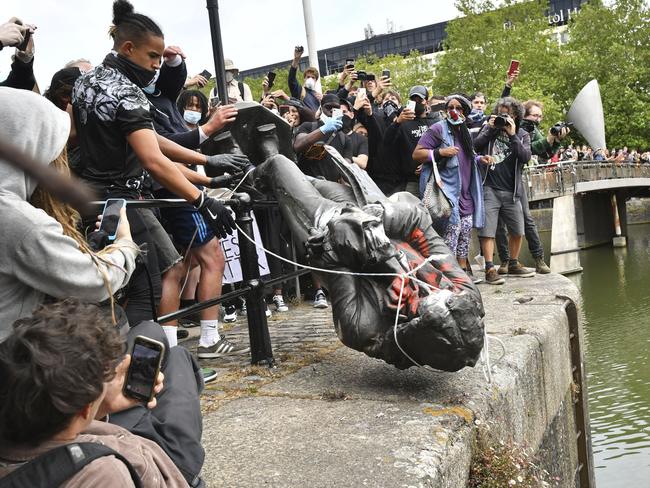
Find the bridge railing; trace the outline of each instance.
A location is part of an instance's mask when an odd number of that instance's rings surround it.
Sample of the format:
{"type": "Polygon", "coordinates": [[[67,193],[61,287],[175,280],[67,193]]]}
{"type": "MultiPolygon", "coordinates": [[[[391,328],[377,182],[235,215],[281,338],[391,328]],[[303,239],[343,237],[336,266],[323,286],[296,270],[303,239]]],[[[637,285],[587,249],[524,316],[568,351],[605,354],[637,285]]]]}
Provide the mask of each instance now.
{"type": "Polygon", "coordinates": [[[528,192],[528,198],[533,201],[549,199],[575,192],[576,184],[581,182],[622,178],[650,178],[650,165],[630,163],[617,163],[610,161],[582,161],[578,162],[563,162],[530,166],[524,169],[523,180],[528,192]]]}

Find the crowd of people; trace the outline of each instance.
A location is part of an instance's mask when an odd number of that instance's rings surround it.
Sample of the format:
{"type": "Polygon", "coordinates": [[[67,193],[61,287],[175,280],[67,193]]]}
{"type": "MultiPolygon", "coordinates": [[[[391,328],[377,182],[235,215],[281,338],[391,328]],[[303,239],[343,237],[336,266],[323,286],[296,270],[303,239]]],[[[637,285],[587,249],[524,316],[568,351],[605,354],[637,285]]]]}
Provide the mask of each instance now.
{"type": "MultiPolygon", "coordinates": [[[[161,27],[125,0],[113,3],[112,49],[98,66],[83,58],[69,62],[54,74],[44,97],[36,93],[33,71],[36,28],[15,18],[0,26],[0,49],[16,48],[9,77],[0,84],[1,146],[67,177],[72,173],[92,188],[101,199],[183,198],[187,206],[157,210],[141,207],[123,207],[115,236],[103,235],[96,211],[82,215],[48,191],[11,161],[0,159],[0,220],[2,224],[0,274],[0,476],[27,475],[24,468],[71,443],[102,443],[120,456],[102,456],[69,476],[66,486],[131,486],[139,476],[145,486],[204,486],[200,474],[203,458],[199,396],[205,382],[217,376],[177,343],[183,332],[174,320],[158,326],[157,317],[221,296],[225,259],[220,241],[236,229],[231,212],[210,192],[234,186],[255,170],[247,157],[232,153],[204,155],[200,146],[238,119],[237,102],[252,101],[251,87],[239,80],[239,72],[232,60],[226,60],[227,101],[200,91],[209,83],[206,73],[188,77],[183,49],[166,43],[161,27]],[[153,400],[146,405],[124,395],[123,386],[131,357],[124,353],[139,335],[161,342],[166,351],[153,400]]],[[[356,70],[352,59],[338,76],[338,88],[322,93],[318,68],[310,67],[299,73],[302,47],[296,47],[287,80],[264,78],[260,103],[291,128],[291,143],[299,170],[312,179],[339,182],[343,178],[325,146],[333,148],[351,165],[366,173],[386,196],[405,191],[418,198],[434,218],[434,226],[464,270],[475,280],[468,252],[473,228],[478,231],[487,285],[550,272],[522,183],[522,170],[527,164],[620,157],[630,162],[649,163],[649,152],[566,146],[570,128],[542,133],[543,104],[535,99],[522,102],[511,96],[519,71],[509,72],[500,99],[491,102],[483,93],[432,94],[426,86],[415,85],[405,94],[394,90],[388,70],[378,74],[356,70]],[[518,259],[524,235],[536,264],[525,268],[518,259]],[[494,261],[495,246],[501,262],[497,268],[494,261]]],[[[246,303],[229,303],[222,314],[217,305],[203,310],[192,321],[201,326],[197,358],[213,359],[245,349],[229,341],[219,329],[219,319],[233,322],[246,303]]],[[[265,246],[281,253],[288,245],[279,213],[258,214],[265,246]]],[[[328,308],[327,291],[314,276],[314,308],[328,308]]],[[[276,312],[287,312],[282,287],[276,287],[268,298],[276,312]]]]}

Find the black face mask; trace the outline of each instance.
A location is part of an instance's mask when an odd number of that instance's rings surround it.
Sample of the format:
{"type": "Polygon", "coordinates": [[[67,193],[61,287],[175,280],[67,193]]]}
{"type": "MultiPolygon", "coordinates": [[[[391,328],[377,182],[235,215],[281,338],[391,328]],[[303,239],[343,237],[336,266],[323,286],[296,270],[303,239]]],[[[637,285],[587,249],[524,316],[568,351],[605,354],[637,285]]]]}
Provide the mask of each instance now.
{"type": "Polygon", "coordinates": [[[343,118],[342,123],[343,121],[343,125],[341,128],[342,131],[347,134],[347,133],[351,131],[354,126],[355,120],[351,118],[344,114],[343,118]]]}
{"type": "Polygon", "coordinates": [[[523,119],[521,123],[521,128],[526,131],[526,132],[531,133],[539,126],[539,122],[526,119],[523,119]]]}
{"type": "Polygon", "coordinates": [[[147,70],[141,67],[124,57],[118,54],[109,53],[102,63],[106,66],[114,68],[118,70],[122,73],[133,83],[139,87],[143,88],[149,85],[156,75],[157,71],[153,70],[147,70]]]}
{"type": "Polygon", "coordinates": [[[390,117],[395,114],[398,110],[398,106],[391,100],[387,100],[383,105],[383,110],[386,117],[390,117]]]}
{"type": "Polygon", "coordinates": [[[415,108],[414,112],[416,116],[416,117],[420,117],[425,111],[426,109],[426,105],[422,103],[417,102],[415,108]]]}

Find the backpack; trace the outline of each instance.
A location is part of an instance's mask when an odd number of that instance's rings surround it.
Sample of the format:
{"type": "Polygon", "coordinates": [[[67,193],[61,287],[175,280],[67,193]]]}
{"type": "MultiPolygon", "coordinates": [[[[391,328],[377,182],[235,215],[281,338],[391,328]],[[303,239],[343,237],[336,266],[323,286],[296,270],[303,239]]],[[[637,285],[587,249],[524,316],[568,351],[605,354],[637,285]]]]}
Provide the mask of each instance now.
{"type": "Polygon", "coordinates": [[[139,476],[127,459],[112,449],[102,444],[90,442],[68,444],[48,451],[22,465],[0,480],[0,488],[50,488],[57,487],[69,480],[91,462],[101,457],[112,455],[123,462],[127,467],[136,488],[142,488],[143,486],[139,476]]]}
{"type": "Polygon", "coordinates": [[[243,99],[241,100],[245,100],[244,95],[244,83],[240,81],[239,83],[238,81],[238,86],[241,98],[243,99]]]}

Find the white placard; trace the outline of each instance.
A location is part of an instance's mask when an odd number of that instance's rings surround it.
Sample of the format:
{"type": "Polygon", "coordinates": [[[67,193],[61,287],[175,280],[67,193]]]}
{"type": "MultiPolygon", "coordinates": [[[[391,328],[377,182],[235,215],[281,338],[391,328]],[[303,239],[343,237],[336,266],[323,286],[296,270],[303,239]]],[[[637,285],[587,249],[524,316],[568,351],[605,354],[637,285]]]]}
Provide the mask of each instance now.
{"type": "MultiPolygon", "coordinates": [[[[225,258],[225,268],[223,278],[223,283],[236,283],[242,281],[242,273],[240,259],[239,238],[239,232],[236,228],[235,231],[225,239],[220,239],[220,241],[225,258]]],[[[257,252],[260,277],[270,274],[270,270],[267,262],[266,253],[260,249],[263,245],[254,213],[250,212],[254,223],[252,223],[255,241],[258,247],[257,252]]],[[[231,211],[234,219],[234,212],[231,211]]]]}

